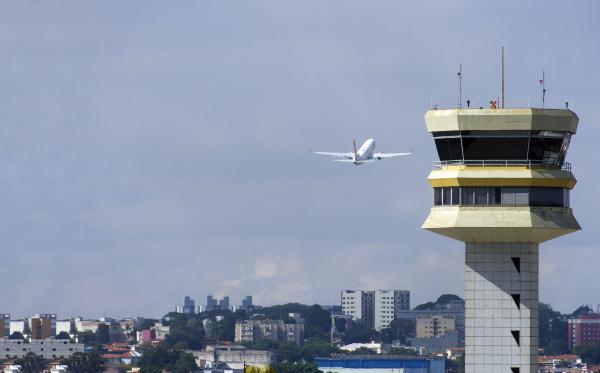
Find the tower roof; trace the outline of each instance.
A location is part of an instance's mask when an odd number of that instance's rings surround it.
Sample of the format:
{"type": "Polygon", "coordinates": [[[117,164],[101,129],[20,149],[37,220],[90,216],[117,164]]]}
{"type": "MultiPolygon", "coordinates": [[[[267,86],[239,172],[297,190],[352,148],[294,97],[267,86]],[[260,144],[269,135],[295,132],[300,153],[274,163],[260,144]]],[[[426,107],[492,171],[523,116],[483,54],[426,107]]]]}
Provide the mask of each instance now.
{"type": "Polygon", "coordinates": [[[426,113],[425,119],[428,132],[455,131],[464,131],[468,130],[485,131],[516,130],[540,130],[564,132],[575,134],[578,123],[578,117],[573,111],[566,109],[509,108],[511,109],[461,109],[431,110],[426,113]]]}

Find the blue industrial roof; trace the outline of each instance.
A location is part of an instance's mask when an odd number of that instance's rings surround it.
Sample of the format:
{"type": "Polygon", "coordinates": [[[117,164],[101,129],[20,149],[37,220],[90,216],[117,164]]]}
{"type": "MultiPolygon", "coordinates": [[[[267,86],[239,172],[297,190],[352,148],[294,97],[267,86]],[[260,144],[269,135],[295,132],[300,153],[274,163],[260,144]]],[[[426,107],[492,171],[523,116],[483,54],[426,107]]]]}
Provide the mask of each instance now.
{"type": "Polygon", "coordinates": [[[434,373],[445,373],[445,359],[441,358],[431,358],[407,356],[376,356],[366,355],[364,356],[343,356],[331,358],[325,358],[317,357],[315,360],[319,369],[324,368],[338,368],[387,369],[396,368],[419,369],[427,369],[427,372],[434,373]]]}

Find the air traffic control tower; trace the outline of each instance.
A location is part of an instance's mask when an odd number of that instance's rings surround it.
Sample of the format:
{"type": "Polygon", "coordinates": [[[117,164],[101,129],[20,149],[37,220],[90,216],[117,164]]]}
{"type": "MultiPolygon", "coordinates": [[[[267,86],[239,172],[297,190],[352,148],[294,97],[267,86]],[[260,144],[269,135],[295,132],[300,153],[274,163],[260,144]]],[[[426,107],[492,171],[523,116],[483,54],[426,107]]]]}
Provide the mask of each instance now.
{"type": "Polygon", "coordinates": [[[465,243],[465,353],[466,373],[537,373],[538,337],[538,282],[539,244],[580,229],[570,207],[569,195],[576,182],[569,164],[565,160],[571,137],[577,132],[578,116],[570,110],[525,108],[527,109],[473,109],[429,110],[425,116],[427,129],[433,136],[439,157],[427,179],[434,191],[434,205],[422,228],[465,243]]]}

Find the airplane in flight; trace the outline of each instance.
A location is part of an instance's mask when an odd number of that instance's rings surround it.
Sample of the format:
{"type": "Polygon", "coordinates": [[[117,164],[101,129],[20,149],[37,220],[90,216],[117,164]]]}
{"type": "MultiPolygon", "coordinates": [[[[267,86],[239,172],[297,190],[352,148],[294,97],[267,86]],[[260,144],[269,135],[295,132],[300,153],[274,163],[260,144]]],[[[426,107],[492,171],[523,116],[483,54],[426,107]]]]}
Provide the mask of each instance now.
{"type": "Polygon", "coordinates": [[[345,153],[323,152],[310,150],[314,154],[331,156],[346,159],[336,159],[333,161],[348,163],[352,163],[357,166],[362,164],[375,162],[375,160],[381,160],[385,158],[389,158],[412,154],[412,151],[407,153],[378,153],[374,151],[376,145],[374,139],[367,139],[361,146],[361,147],[357,149],[356,144],[356,140],[353,140],[353,152],[345,153]]]}

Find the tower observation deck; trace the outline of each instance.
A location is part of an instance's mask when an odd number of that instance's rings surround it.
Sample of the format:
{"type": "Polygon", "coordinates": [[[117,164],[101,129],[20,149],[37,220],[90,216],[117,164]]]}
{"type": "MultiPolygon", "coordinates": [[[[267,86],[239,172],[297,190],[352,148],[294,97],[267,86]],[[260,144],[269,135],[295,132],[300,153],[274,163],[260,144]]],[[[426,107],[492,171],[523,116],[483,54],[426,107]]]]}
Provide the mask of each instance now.
{"type": "Polygon", "coordinates": [[[539,300],[538,289],[539,244],[580,229],[570,207],[570,191],[577,184],[569,163],[565,161],[571,138],[577,131],[578,116],[570,110],[525,108],[521,109],[460,109],[428,111],[425,116],[427,130],[433,135],[439,158],[428,178],[428,182],[434,189],[433,207],[422,228],[465,242],[465,355],[466,373],[537,373],[539,300]]]}

